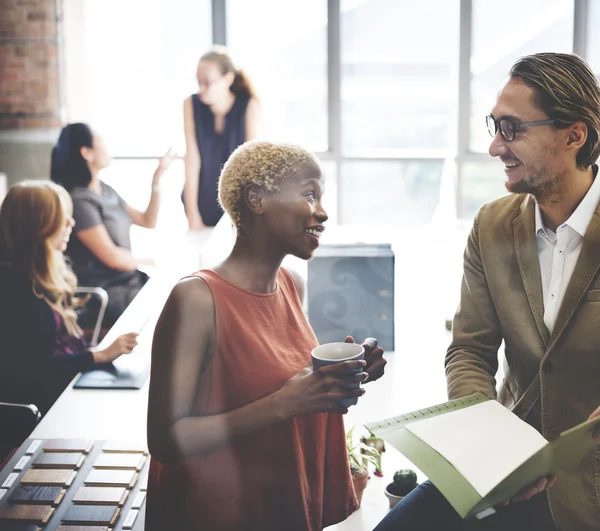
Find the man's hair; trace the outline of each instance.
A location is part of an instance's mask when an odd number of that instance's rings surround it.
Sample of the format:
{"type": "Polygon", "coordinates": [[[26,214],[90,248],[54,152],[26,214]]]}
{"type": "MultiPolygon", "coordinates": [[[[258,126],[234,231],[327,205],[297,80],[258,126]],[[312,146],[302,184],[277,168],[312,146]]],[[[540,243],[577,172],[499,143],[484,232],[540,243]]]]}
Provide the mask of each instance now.
{"type": "Polygon", "coordinates": [[[242,227],[242,206],[244,189],[249,185],[256,185],[271,192],[277,192],[285,181],[298,175],[300,171],[308,166],[319,168],[319,163],[317,159],[312,153],[300,146],[290,144],[276,143],[256,140],[247,142],[238,147],[231,155],[224,166],[219,179],[219,201],[222,207],[231,217],[238,232],[242,227]]]}
{"type": "Polygon", "coordinates": [[[588,130],[588,138],[577,154],[576,161],[579,167],[585,169],[595,162],[600,155],[600,86],[596,77],[590,66],[577,55],[560,53],[540,53],[519,58],[510,70],[510,78],[521,78],[527,86],[533,89],[535,93],[534,104],[552,119],[556,119],[555,128],[565,128],[576,122],[586,123],[588,130]]]}

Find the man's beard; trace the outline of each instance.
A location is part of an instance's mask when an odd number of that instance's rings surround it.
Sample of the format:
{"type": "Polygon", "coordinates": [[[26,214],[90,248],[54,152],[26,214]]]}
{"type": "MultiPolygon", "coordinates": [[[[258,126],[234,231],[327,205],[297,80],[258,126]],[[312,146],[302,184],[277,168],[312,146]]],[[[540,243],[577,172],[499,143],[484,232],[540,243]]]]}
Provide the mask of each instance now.
{"type": "Polygon", "coordinates": [[[540,179],[539,177],[540,173],[527,177],[513,183],[507,181],[505,184],[506,189],[511,193],[517,194],[522,193],[527,193],[534,196],[538,203],[543,203],[549,200],[550,198],[560,194],[564,188],[561,177],[557,176],[550,180],[546,179],[540,179]]]}
{"type": "Polygon", "coordinates": [[[511,193],[517,194],[524,193],[529,193],[537,197],[539,189],[539,186],[536,182],[536,176],[528,176],[516,182],[512,182],[508,181],[505,184],[506,189],[511,193]]]}

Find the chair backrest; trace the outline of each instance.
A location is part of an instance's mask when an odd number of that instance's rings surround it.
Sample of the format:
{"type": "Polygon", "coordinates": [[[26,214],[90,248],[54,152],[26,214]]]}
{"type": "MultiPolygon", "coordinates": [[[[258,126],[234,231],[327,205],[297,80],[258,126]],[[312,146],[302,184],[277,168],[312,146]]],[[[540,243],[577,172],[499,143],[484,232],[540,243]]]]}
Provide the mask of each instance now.
{"type": "Polygon", "coordinates": [[[89,342],[91,346],[96,346],[99,338],[105,313],[108,303],[109,296],[105,289],[98,287],[90,287],[78,286],[76,289],[76,295],[82,295],[84,294],[97,297],[99,301],[98,312],[92,334],[89,342]]]}
{"type": "Polygon", "coordinates": [[[6,174],[2,173],[0,173],[0,204],[1,204],[7,192],[7,179],[6,174]]]}
{"type": "Polygon", "coordinates": [[[19,447],[27,438],[35,428],[41,418],[41,414],[36,406],[32,404],[22,404],[16,403],[0,402],[0,462],[3,462],[6,456],[14,449],[19,447]]]}

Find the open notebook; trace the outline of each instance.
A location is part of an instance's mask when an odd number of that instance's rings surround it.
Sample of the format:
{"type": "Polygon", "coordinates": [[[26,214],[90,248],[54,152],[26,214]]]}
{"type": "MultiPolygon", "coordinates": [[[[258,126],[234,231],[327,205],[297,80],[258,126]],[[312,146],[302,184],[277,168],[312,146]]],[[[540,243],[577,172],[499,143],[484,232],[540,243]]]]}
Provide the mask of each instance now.
{"type": "Polygon", "coordinates": [[[367,429],[393,446],[414,463],[442,493],[463,518],[475,515],[482,516],[491,508],[510,498],[542,476],[557,475],[572,468],[597,444],[592,435],[593,430],[600,425],[600,417],[583,423],[561,434],[550,443],[537,431],[496,401],[478,393],[470,396],[384,420],[365,424],[367,429]]]}

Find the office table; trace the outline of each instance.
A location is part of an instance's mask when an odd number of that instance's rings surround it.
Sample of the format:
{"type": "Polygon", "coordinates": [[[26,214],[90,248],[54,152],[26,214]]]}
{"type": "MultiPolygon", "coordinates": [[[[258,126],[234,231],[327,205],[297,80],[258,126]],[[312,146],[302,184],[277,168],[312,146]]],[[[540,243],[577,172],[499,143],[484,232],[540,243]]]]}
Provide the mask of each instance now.
{"type": "MultiPolygon", "coordinates": [[[[74,389],[69,385],[29,437],[33,439],[62,438],[117,439],[146,442],[147,403],[149,379],[140,390],[93,389],[74,389]]],[[[100,345],[104,347],[121,334],[145,324],[138,343],[145,348],[128,356],[150,356],[150,346],[156,320],[172,287],[184,273],[180,268],[178,273],[166,278],[152,278],[108,333],[100,345]],[[150,317],[135,309],[146,310],[151,307],[150,317]]],[[[371,529],[387,512],[387,500],[383,493],[384,486],[390,482],[393,472],[399,468],[413,466],[389,445],[383,457],[384,478],[372,476],[363,496],[362,507],[347,520],[330,528],[336,531],[357,531],[371,529]]],[[[380,416],[376,411],[380,408],[379,404],[389,401],[383,388],[379,391],[377,383],[374,388],[351,410],[346,419],[347,426],[380,416]]],[[[225,257],[233,242],[228,227],[217,227],[204,246],[211,256],[198,261],[198,266],[209,267],[225,257]]],[[[389,353],[387,373],[394,373],[394,358],[393,353],[389,353]]],[[[193,271],[197,267],[193,266],[187,272],[193,271]]],[[[393,374],[388,374],[388,378],[393,378],[393,374]]],[[[419,473],[420,480],[425,478],[419,473]]]]}

